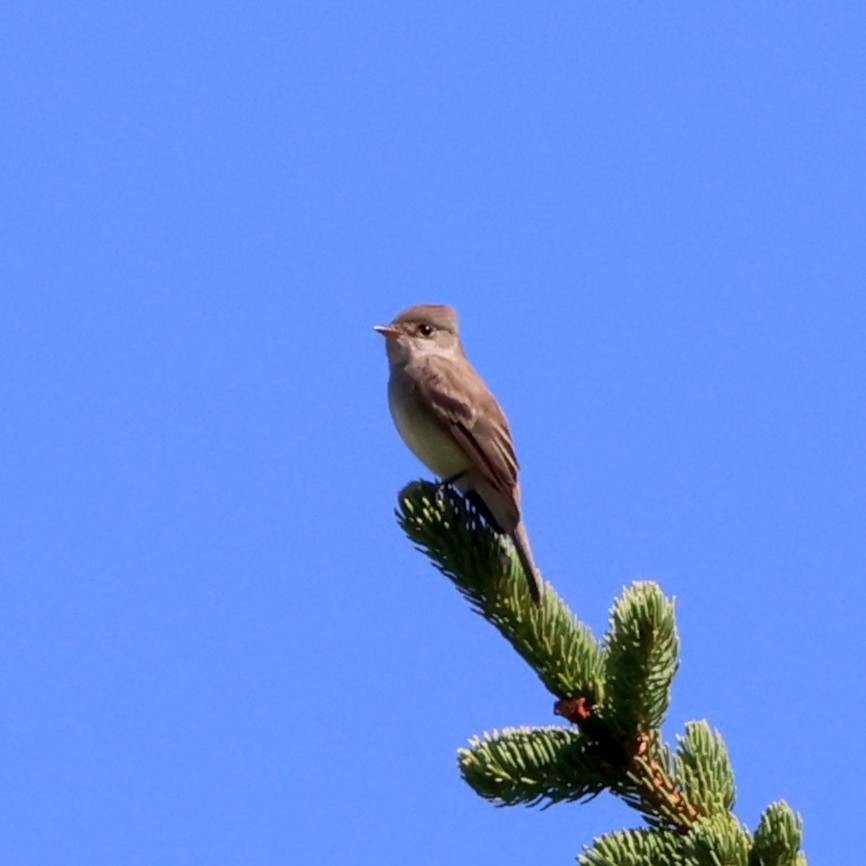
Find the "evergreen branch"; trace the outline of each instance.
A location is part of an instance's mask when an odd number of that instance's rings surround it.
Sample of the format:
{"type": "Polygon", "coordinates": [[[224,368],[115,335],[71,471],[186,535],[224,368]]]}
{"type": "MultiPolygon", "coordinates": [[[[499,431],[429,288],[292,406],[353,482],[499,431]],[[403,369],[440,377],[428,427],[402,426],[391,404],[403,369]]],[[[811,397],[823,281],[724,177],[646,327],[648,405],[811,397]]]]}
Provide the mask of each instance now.
{"type": "Polygon", "coordinates": [[[670,699],[670,687],[678,666],[679,642],[675,624],[673,603],[665,597],[654,582],[638,582],[625,589],[612,610],[610,631],[606,643],[606,697],[604,707],[604,719],[618,735],[630,741],[646,732],[657,730],[663,721],[670,699]]]}
{"type": "Polygon", "coordinates": [[[675,763],[668,749],[658,741],[658,736],[643,735],[639,738],[637,748],[623,778],[613,786],[613,790],[627,803],[641,813],[651,826],[685,834],[693,824],[701,818],[701,814],[683,793],[675,773],[675,763]]]}
{"type": "Polygon", "coordinates": [[[762,816],[754,836],[754,845],[749,858],[748,866],[805,866],[805,858],[800,852],[802,837],[802,821],[784,801],[771,803],[762,816]]]}
{"type": "Polygon", "coordinates": [[[675,835],[642,829],[617,831],[595,839],[592,847],[584,847],[584,853],[577,857],[580,866],[670,866],[672,862],[683,863],[681,855],[682,843],[675,835]]]}
{"type": "Polygon", "coordinates": [[[689,861],[699,866],[748,866],[749,854],[752,844],[751,836],[746,828],[732,814],[728,813],[705,818],[693,825],[686,839],[686,848],[685,853],[689,861]]]}
{"type": "Polygon", "coordinates": [[[559,802],[587,800],[599,794],[610,782],[600,771],[592,755],[593,744],[577,731],[552,726],[541,728],[509,728],[471,739],[469,747],[458,750],[458,761],[462,777],[478,794],[500,806],[521,804],[532,806],[545,801],[546,806],[559,802]]]}
{"type": "Polygon", "coordinates": [[[679,644],[672,603],[653,582],[639,582],[627,587],[612,608],[610,629],[603,646],[547,584],[541,606],[531,602],[523,569],[508,541],[488,527],[474,507],[454,490],[419,481],[401,490],[397,518],[409,538],[462,593],[475,611],[497,627],[556,697],[555,711],[577,727],[511,728],[470,740],[469,747],[459,750],[459,767],[465,781],[481,796],[498,805],[533,805],[590,799],[606,788],[642,814],[650,828],[612,833],[597,839],[578,859],[587,866],[807,866],[800,848],[802,823],[785,803],[773,803],[765,812],[753,839],[731,812],[735,798],[733,773],[723,740],[705,721],[688,723],[674,755],[661,739],[660,728],[669,704],[672,679],[677,670],[679,644]]]}
{"type": "Polygon", "coordinates": [[[733,772],[721,733],[712,729],[706,721],[687,722],[685,735],[677,735],[678,746],[677,750],[678,768],[677,775],[682,785],[684,796],[706,816],[726,813],[733,808],[735,801],[735,788],[733,772]]]}
{"type": "Polygon", "coordinates": [[[406,486],[399,495],[398,521],[410,539],[459,590],[476,611],[498,628],[515,649],[533,668],[549,691],[558,697],[585,696],[592,704],[599,700],[602,688],[602,654],[599,644],[588,627],[579,621],[562,599],[547,584],[541,606],[531,601],[521,564],[505,538],[489,529],[473,505],[450,487],[440,488],[428,482],[418,481],[406,486]]]}

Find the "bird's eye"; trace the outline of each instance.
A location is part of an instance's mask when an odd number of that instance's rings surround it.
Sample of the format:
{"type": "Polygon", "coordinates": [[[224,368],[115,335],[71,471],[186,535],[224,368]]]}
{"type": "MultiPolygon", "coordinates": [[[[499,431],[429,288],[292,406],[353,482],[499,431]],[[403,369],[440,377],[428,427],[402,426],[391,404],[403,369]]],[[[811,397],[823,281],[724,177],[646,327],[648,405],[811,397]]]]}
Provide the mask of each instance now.
{"type": "Polygon", "coordinates": [[[420,334],[425,337],[429,337],[433,333],[434,329],[430,324],[426,323],[420,324],[418,329],[420,334]]]}

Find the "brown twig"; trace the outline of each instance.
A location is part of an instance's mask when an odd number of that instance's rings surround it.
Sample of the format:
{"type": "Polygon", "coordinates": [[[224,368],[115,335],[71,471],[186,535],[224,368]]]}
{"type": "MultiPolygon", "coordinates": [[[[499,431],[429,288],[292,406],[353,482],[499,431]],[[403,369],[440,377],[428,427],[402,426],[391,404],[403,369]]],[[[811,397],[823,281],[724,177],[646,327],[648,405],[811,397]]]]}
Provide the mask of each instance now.
{"type": "Polygon", "coordinates": [[[596,712],[596,708],[583,695],[573,698],[562,698],[554,704],[554,712],[574,724],[585,734],[597,743],[601,755],[610,769],[617,769],[629,779],[640,799],[654,808],[681,833],[685,834],[693,823],[700,819],[700,813],[685,797],[662,763],[652,753],[652,739],[645,733],[638,736],[636,743],[628,744],[623,742],[613,734],[596,712]]]}
{"type": "Polygon", "coordinates": [[[640,734],[628,773],[629,779],[634,783],[641,798],[652,806],[676,827],[677,832],[685,834],[693,823],[700,819],[701,813],[685,797],[677,784],[670,776],[666,768],[651,752],[651,738],[646,734],[640,734]]]}

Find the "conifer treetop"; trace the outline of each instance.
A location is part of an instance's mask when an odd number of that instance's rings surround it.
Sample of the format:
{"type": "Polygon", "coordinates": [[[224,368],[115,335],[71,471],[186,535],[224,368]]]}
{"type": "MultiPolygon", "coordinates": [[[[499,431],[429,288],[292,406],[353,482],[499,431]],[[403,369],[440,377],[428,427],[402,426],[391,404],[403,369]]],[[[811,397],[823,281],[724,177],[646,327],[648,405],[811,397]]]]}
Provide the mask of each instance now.
{"type": "Polygon", "coordinates": [[[546,581],[541,606],[532,603],[520,563],[507,540],[490,529],[473,506],[452,488],[416,480],[399,493],[397,519],[409,539],[449,579],[477,613],[493,625],[529,665],[555,699],[553,710],[570,725],[508,728],[474,737],[458,753],[459,772],[477,794],[499,806],[549,806],[561,802],[586,801],[607,790],[640,813],[645,827],[611,832],[586,845],[577,860],[588,866],[807,866],[801,850],[802,821],[784,801],[770,804],[753,834],[733,814],[735,795],[734,776],[722,736],[705,721],[688,722],[673,748],[664,742],[660,729],[670,705],[671,687],[680,659],[674,605],[655,582],[641,581],[626,587],[612,605],[608,632],[599,640],[546,581]]]}

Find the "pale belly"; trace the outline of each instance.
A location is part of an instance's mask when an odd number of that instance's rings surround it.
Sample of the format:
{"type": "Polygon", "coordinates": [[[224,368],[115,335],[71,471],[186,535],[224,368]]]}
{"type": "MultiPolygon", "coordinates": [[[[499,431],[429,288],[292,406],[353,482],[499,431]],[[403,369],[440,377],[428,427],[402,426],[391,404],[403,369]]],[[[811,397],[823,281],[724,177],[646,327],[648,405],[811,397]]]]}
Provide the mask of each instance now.
{"type": "Polygon", "coordinates": [[[456,444],[452,438],[423,411],[409,409],[404,402],[394,399],[393,389],[389,388],[389,405],[394,422],[403,440],[413,453],[434,473],[442,479],[451,477],[469,468],[469,461],[463,451],[456,444]]]}

